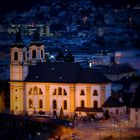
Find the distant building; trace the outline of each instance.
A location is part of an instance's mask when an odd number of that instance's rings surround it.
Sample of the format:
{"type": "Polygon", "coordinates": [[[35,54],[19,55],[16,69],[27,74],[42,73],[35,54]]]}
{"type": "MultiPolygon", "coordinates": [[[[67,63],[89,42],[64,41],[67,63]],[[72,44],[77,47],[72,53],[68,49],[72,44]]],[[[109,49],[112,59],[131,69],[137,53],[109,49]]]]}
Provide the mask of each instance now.
{"type": "Polygon", "coordinates": [[[36,34],[28,48],[25,47],[21,39],[21,35],[17,35],[16,40],[12,46],[11,51],[10,77],[10,109],[12,113],[17,114],[21,114],[25,113],[30,114],[35,114],[40,112],[47,113],[51,113],[55,115],[59,115],[61,108],[63,109],[65,115],[70,115],[74,114],[77,107],[86,108],[90,108],[92,113],[98,112],[98,110],[105,101],[108,96],[110,96],[111,90],[111,83],[107,78],[97,71],[92,69],[85,69],[81,68],[79,64],[75,63],[65,63],[63,62],[59,63],[55,62],[53,63],[49,63],[45,62],[45,48],[40,40],[38,35],[36,34]],[[91,110],[94,108],[94,111],[91,110]]]}
{"type": "Polygon", "coordinates": [[[140,86],[139,86],[134,98],[134,99],[130,108],[130,117],[129,115],[130,123],[131,127],[140,128],[140,100],[139,102],[140,96],[139,91],[140,87],[140,86]]]}
{"type": "Polygon", "coordinates": [[[104,109],[104,110],[108,110],[111,117],[112,116],[115,117],[113,116],[117,116],[121,115],[126,114],[126,105],[122,104],[124,103],[122,102],[118,99],[112,96],[110,96],[105,102],[102,106],[104,109]]]}
{"type": "Polygon", "coordinates": [[[113,81],[117,81],[123,78],[124,77],[129,77],[133,76],[136,72],[136,70],[129,65],[127,64],[115,64],[111,65],[105,66],[104,65],[96,67],[99,71],[109,79],[113,81]]]}

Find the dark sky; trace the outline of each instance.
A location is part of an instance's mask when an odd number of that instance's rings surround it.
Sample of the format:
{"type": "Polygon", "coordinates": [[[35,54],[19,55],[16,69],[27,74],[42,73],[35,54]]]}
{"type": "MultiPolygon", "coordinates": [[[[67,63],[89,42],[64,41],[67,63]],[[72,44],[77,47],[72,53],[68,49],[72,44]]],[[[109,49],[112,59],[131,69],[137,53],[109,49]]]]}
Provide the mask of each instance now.
{"type": "MultiPolygon", "coordinates": [[[[43,3],[50,1],[48,2],[53,1],[58,1],[56,0],[0,0],[0,13],[3,13],[8,12],[12,10],[21,11],[26,10],[33,6],[34,5],[39,3],[40,5],[40,3],[45,4],[43,3]]],[[[120,6],[124,5],[128,3],[135,4],[139,2],[140,4],[140,0],[90,0],[94,3],[98,5],[102,5],[102,7],[105,3],[109,3],[114,6],[120,6]]],[[[58,0],[61,1],[72,1],[70,0],[58,0]]]]}

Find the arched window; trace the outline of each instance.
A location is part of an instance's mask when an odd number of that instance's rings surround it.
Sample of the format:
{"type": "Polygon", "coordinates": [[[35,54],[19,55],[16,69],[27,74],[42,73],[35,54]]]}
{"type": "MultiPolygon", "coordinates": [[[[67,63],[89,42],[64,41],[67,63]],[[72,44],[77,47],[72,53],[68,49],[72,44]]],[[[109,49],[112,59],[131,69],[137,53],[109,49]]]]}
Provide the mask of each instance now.
{"type": "Polygon", "coordinates": [[[38,90],[37,86],[36,88],[35,86],[34,89],[33,93],[36,94],[37,94],[38,90]]]}
{"type": "Polygon", "coordinates": [[[23,54],[23,60],[26,60],[25,53],[24,51],[23,54]]]}
{"type": "Polygon", "coordinates": [[[33,93],[32,88],[30,88],[29,93],[30,94],[32,94],[33,93]]]}
{"type": "Polygon", "coordinates": [[[43,102],[41,98],[39,101],[39,108],[43,108],[43,102]]]}
{"type": "Polygon", "coordinates": [[[93,103],[93,106],[94,108],[98,108],[98,101],[95,100],[93,103]]]}
{"type": "Polygon", "coordinates": [[[56,89],[54,89],[53,94],[54,95],[56,95],[56,89]]]}
{"type": "Polygon", "coordinates": [[[18,60],[18,52],[14,52],[14,60],[18,60]]]}
{"type": "Polygon", "coordinates": [[[39,94],[42,95],[43,94],[41,89],[39,87],[39,94]]]}
{"type": "Polygon", "coordinates": [[[80,95],[85,95],[85,94],[84,90],[81,90],[80,95]]]}
{"type": "Polygon", "coordinates": [[[29,108],[32,108],[33,106],[33,102],[30,98],[29,100],[29,108]]]}
{"type": "Polygon", "coordinates": [[[43,50],[41,50],[41,58],[43,58],[43,50]]]}
{"type": "Polygon", "coordinates": [[[85,105],[84,100],[81,100],[81,106],[83,109],[85,105]]]}
{"type": "Polygon", "coordinates": [[[98,96],[98,91],[96,90],[93,91],[93,96],[98,96]]]}
{"type": "Polygon", "coordinates": [[[60,86],[58,89],[58,95],[62,95],[62,88],[60,86]]]}
{"type": "Polygon", "coordinates": [[[67,95],[67,93],[65,89],[63,89],[64,96],[65,95],[67,95]]]}
{"type": "Polygon", "coordinates": [[[67,107],[67,102],[68,101],[64,100],[64,108],[66,111],[67,107]]]}
{"type": "Polygon", "coordinates": [[[33,50],[32,53],[32,58],[36,58],[36,50],[33,50]]]}
{"type": "Polygon", "coordinates": [[[57,104],[56,100],[53,100],[53,109],[57,109],[57,104]]]}

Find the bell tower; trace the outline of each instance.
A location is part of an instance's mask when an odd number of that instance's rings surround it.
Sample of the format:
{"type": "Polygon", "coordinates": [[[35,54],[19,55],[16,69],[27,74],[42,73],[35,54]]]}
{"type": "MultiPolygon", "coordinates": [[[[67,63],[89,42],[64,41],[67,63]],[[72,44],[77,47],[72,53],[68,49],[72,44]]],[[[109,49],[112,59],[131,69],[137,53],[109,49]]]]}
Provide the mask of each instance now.
{"type": "Polygon", "coordinates": [[[24,112],[25,108],[25,86],[24,81],[28,73],[27,53],[27,48],[25,47],[21,37],[21,33],[19,31],[16,35],[16,38],[14,43],[13,43],[11,48],[10,51],[11,56],[10,61],[10,111],[15,114],[22,114],[24,112]]]}
{"type": "Polygon", "coordinates": [[[44,62],[45,60],[45,47],[42,42],[39,36],[39,33],[37,32],[35,32],[33,36],[32,41],[29,47],[29,60],[32,65],[34,65],[38,62],[44,62]]]}
{"type": "Polygon", "coordinates": [[[17,33],[15,41],[12,45],[10,52],[11,56],[10,71],[10,80],[22,81],[25,80],[26,77],[28,73],[27,55],[27,49],[24,45],[22,40],[20,32],[18,33],[17,33]]]}

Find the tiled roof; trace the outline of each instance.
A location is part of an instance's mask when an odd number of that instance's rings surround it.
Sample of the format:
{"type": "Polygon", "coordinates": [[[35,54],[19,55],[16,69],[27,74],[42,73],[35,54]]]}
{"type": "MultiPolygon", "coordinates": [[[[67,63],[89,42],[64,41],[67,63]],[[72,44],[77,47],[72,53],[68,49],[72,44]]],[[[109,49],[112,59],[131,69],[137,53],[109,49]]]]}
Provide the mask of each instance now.
{"type": "Polygon", "coordinates": [[[105,102],[102,106],[103,107],[111,108],[114,107],[120,107],[124,106],[124,104],[114,97],[110,96],[105,102]]]}
{"type": "Polygon", "coordinates": [[[103,112],[103,109],[101,108],[91,108],[83,107],[85,108],[81,107],[77,107],[75,110],[75,112],[87,112],[85,113],[94,112],[103,112]]]}
{"type": "Polygon", "coordinates": [[[29,67],[29,72],[27,77],[25,80],[25,81],[30,82],[45,82],[62,83],[108,83],[110,82],[107,78],[97,71],[92,69],[84,69],[79,66],[81,65],[77,63],[59,62],[55,62],[49,63],[50,62],[46,63],[40,63],[36,65],[32,66],[29,67]]]}

